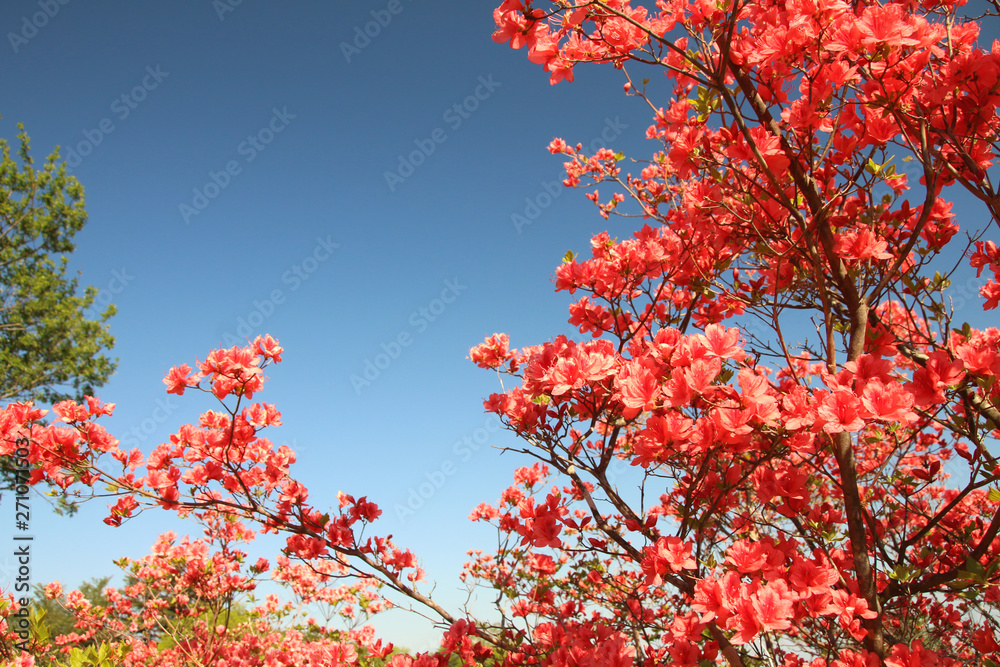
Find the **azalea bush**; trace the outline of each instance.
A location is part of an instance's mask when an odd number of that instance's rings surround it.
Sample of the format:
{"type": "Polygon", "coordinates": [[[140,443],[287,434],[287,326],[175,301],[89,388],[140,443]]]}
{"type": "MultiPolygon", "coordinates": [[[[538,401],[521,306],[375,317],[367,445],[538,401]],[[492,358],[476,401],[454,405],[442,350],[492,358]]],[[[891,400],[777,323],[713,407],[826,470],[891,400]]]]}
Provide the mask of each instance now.
{"type": "MultiPolygon", "coordinates": [[[[281,416],[273,404],[243,404],[264,388],[263,369],[282,360],[283,348],[268,335],[246,347],[212,351],[195,372],[186,364],[172,368],[164,379],[168,393],[183,394],[192,388],[216,395],[224,412],[203,412],[197,425],[187,424],[146,457],[136,449],[126,451],[96,420],[113,413],[115,406],[90,398],[82,404],[67,400],[52,407],[57,419],[43,425],[46,411],[19,402],[0,411],[0,439],[3,455],[26,456],[34,467],[30,483],[47,483],[75,497],[118,495],[104,522],[114,527],[152,507],[168,509],[203,526],[205,537],[195,540],[164,533],[147,558],[117,562],[129,577],[125,588],[104,590],[107,605],[92,605],[78,590],[64,596],[58,582],[46,586],[46,596],[60,601],[74,615],[76,632],[49,637],[41,619],[32,618],[24,600],[9,594],[0,606],[0,649],[15,667],[71,664],[177,667],[193,665],[287,666],[298,665],[411,665],[415,659],[378,638],[365,620],[392,605],[378,590],[385,585],[444,614],[448,614],[417,588],[423,576],[415,555],[381,536],[363,537],[364,529],[382,513],[374,503],[341,492],[338,511],[322,514],[307,502],[309,491],[289,475],[296,456],[287,446],[276,447],[260,432],[281,425],[281,416]],[[265,532],[287,532],[286,547],[273,568],[265,558],[248,565],[241,546],[256,537],[249,520],[265,532]],[[262,600],[253,595],[265,575],[286,588],[284,597],[271,593],[262,600]],[[23,631],[25,614],[33,623],[31,633],[23,631]]],[[[467,637],[472,626],[450,617],[455,627],[449,646],[480,657],[492,654],[467,637]]],[[[445,665],[452,651],[446,649],[417,657],[418,665],[445,665]]]]}
{"type": "Polygon", "coordinates": [[[562,339],[512,352],[505,337],[493,336],[472,352],[478,364],[517,376],[519,384],[486,402],[547,466],[474,515],[523,537],[498,559],[484,557],[478,570],[497,585],[518,585],[525,603],[516,614],[547,621],[539,656],[581,640],[606,645],[597,628],[616,640],[621,658],[694,664],[705,659],[739,664],[995,664],[1000,472],[993,453],[1000,424],[999,331],[956,320],[948,296],[951,275],[971,265],[981,277],[982,308],[993,310],[1000,300],[997,201],[992,175],[997,146],[1000,46],[978,44],[981,26],[995,20],[996,5],[977,21],[955,2],[657,2],[655,10],[614,2],[524,4],[511,0],[496,9],[497,40],[522,48],[559,83],[581,62],[608,63],[624,71],[626,93],[649,104],[655,118],[645,135],[661,148],[646,162],[633,162],[606,149],[590,155],[558,139],[549,150],[568,156],[566,185],[587,188],[600,214],[641,217],[644,226],[627,241],[598,234],[587,259],[570,257],[556,272],[556,288],[579,294],[569,318],[590,341],[562,339]],[[961,232],[946,193],[970,194],[979,200],[978,223],[961,232]],[[638,486],[620,490],[606,475],[616,458],[643,469],[638,486]],[[557,567],[531,552],[538,547],[557,547],[557,567]],[[543,497],[550,473],[567,484],[543,497]]]}
{"type": "Polygon", "coordinates": [[[26,612],[31,636],[16,632],[21,624],[12,624],[4,645],[21,649],[15,666],[26,665],[253,665],[284,666],[377,663],[394,649],[374,637],[374,629],[364,622],[387,606],[373,581],[363,579],[340,583],[341,570],[331,560],[294,562],[279,554],[273,567],[264,557],[248,565],[247,554],[238,547],[254,540],[255,534],[237,519],[216,513],[198,513],[191,518],[204,527],[204,537],[193,540],[170,532],[161,535],[150,554],[140,559],[124,558],[116,562],[126,575],[126,586],[104,588],[97,604],[78,590],[65,593],[57,581],[43,588],[45,598],[70,614],[74,630],[56,635],[32,602],[23,607],[19,602],[9,605],[4,614],[10,622],[26,612]],[[280,583],[284,598],[257,589],[266,580],[280,583]]]}
{"type": "MultiPolygon", "coordinates": [[[[1000,47],[980,38],[1000,7],[931,0],[739,2],[662,0],[647,8],[626,1],[505,2],[495,10],[495,40],[522,49],[557,82],[572,81],[576,65],[593,62],[621,69],[626,95],[650,107],[652,155],[641,161],[555,139],[548,150],[566,159],[566,186],[584,189],[610,227],[592,239],[588,256],[569,253],[555,275],[556,289],[570,292],[569,321],[581,334],[512,350],[507,334],[494,334],[469,352],[472,362],[509,378],[484,403],[517,438],[526,463],[497,501],[475,507],[470,518],[495,524],[502,539],[496,551],[473,551],[463,576],[469,584],[496,592],[496,612],[482,619],[445,609],[431,597],[416,555],[378,534],[379,507],[365,496],[315,500],[291,472],[295,453],[262,435],[282,422],[275,405],[251,402],[284,350],[268,336],[169,371],[167,392],[212,391],[225,407],[183,427],[150,454],[127,452],[97,422],[113,408],[95,401],[57,403],[52,424],[31,404],[15,404],[0,413],[0,454],[11,454],[19,437],[29,439],[33,481],[65,489],[106,488],[118,496],[106,521],[115,525],[152,506],[285,535],[288,563],[322,563],[421,607],[446,629],[439,652],[414,656],[377,655],[393,664],[500,663],[507,665],[732,665],[891,666],[1000,664],[1000,469],[995,454],[1000,430],[1000,329],[981,326],[1000,302],[996,165],[1000,91],[1000,47]],[[950,299],[951,278],[974,273],[979,279],[976,312],[956,312],[950,299]],[[970,199],[961,228],[951,198],[970,199]]],[[[350,636],[359,654],[341,653],[322,664],[358,663],[372,639],[350,636]]],[[[208,624],[186,633],[205,647],[208,624]]]]}

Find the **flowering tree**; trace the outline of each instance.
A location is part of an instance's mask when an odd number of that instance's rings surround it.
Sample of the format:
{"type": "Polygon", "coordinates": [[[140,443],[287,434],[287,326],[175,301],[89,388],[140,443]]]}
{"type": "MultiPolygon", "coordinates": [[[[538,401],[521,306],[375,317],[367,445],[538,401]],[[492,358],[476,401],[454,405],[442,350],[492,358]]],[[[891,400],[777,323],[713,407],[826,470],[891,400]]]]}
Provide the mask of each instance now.
{"type": "Polygon", "coordinates": [[[214,512],[196,517],[205,527],[206,537],[194,540],[171,533],[161,534],[150,555],[136,561],[125,557],[116,563],[128,574],[126,585],[120,589],[109,587],[102,592],[102,604],[93,604],[78,589],[65,595],[58,581],[45,587],[45,596],[67,610],[73,618],[74,630],[52,637],[43,618],[29,612],[33,635],[26,642],[16,630],[20,604],[11,605],[0,615],[8,617],[6,645],[25,649],[16,665],[60,665],[98,665],[112,667],[222,665],[265,665],[269,667],[352,663],[386,656],[394,647],[375,640],[373,627],[360,624],[386,607],[369,580],[337,585],[338,568],[330,561],[295,563],[280,555],[274,568],[262,557],[249,566],[239,545],[253,540],[255,534],[239,521],[214,512]],[[259,601],[254,593],[268,571],[271,579],[284,585],[293,599],[283,601],[272,592],[259,601]],[[322,623],[308,613],[309,608],[323,613],[322,623]],[[334,621],[343,621],[347,629],[340,629],[334,621]]]}
{"type": "Polygon", "coordinates": [[[986,311],[1000,304],[1000,255],[995,240],[1000,202],[990,174],[997,152],[1000,46],[979,46],[979,28],[996,15],[963,19],[961,3],[917,0],[658,1],[654,10],[619,1],[505,2],[495,12],[497,41],[522,48],[559,83],[580,63],[609,63],[624,72],[626,93],[650,105],[654,119],[646,134],[657,150],[647,162],[631,162],[605,148],[591,156],[559,139],[549,149],[568,158],[566,186],[586,187],[600,214],[642,217],[643,227],[624,240],[596,235],[589,258],[568,257],[556,272],[556,289],[581,294],[568,310],[582,336],[511,350],[506,334],[493,335],[469,353],[475,363],[515,377],[514,387],[485,401],[538,463],[520,470],[497,504],[476,507],[471,518],[495,523],[504,539],[494,554],[473,553],[465,578],[498,591],[497,617],[476,620],[446,611],[426,594],[415,554],[365,530],[382,512],[366,497],[338,496],[338,508],[322,513],[289,471],[295,454],[260,435],[281,422],[273,404],[246,404],[263,386],[262,369],[282,357],[277,341],[260,337],[248,347],[213,351],[203,363],[171,369],[165,381],[171,393],[200,388],[234,404],[182,428],[149,456],[124,451],[95,421],[114,406],[65,402],[54,406],[60,423],[42,426],[40,410],[18,403],[0,413],[0,455],[23,451],[34,467],[32,479],[62,486],[109,484],[119,497],[106,521],[117,524],[149,505],[246,521],[287,534],[286,555],[295,562],[331,561],[343,573],[374,579],[437,615],[448,629],[437,655],[391,658],[395,663],[440,664],[452,653],[468,664],[494,659],[509,665],[840,665],[1000,664],[997,635],[1000,576],[1000,472],[995,453],[1000,427],[1000,330],[958,322],[948,297],[950,276],[975,268],[986,311]],[[963,243],[947,194],[968,192],[980,203],[981,226],[966,229],[963,243]]]}
{"type": "MultiPolygon", "coordinates": [[[[89,397],[82,405],[68,399],[53,406],[57,418],[47,425],[41,422],[47,411],[19,402],[0,410],[0,454],[31,464],[30,484],[47,483],[78,498],[118,496],[104,522],[114,525],[156,506],[196,519],[205,526],[206,539],[192,541],[165,533],[146,559],[119,561],[134,581],[122,590],[105,590],[109,605],[96,608],[77,591],[66,597],[66,607],[74,613],[79,632],[39,641],[22,628],[27,600],[20,598],[0,603],[0,659],[8,652],[17,667],[47,664],[69,650],[71,667],[81,664],[171,667],[238,665],[276,667],[282,665],[411,664],[414,659],[375,638],[371,627],[356,624],[390,605],[376,590],[381,583],[427,606],[456,626],[450,645],[471,656],[490,653],[467,638],[471,626],[451,616],[416,587],[424,575],[412,553],[379,536],[364,537],[364,529],[382,513],[374,503],[339,493],[339,512],[320,513],[308,501],[309,491],[288,474],[296,455],[285,445],[276,448],[260,432],[281,424],[280,414],[272,404],[242,405],[263,388],[265,367],[280,361],[284,350],[268,335],[246,347],[212,351],[195,373],[187,364],[171,369],[164,380],[169,393],[183,394],[192,387],[216,395],[225,411],[203,413],[197,426],[188,423],[145,458],[137,449],[126,451],[96,420],[112,414],[115,406],[89,397]],[[270,577],[288,587],[295,602],[284,602],[272,595],[237,619],[233,601],[253,591],[269,564],[264,558],[248,568],[237,545],[255,537],[243,520],[253,521],[266,532],[288,532],[286,547],[270,577]],[[296,611],[308,606],[325,614],[324,623],[294,618],[296,611]],[[348,621],[348,631],[336,630],[331,620],[348,621]]],[[[443,667],[452,651],[419,655],[419,665],[443,667]]],[[[53,584],[49,594],[58,599],[62,588],[53,584]]]]}
{"type": "Polygon", "coordinates": [[[1000,472],[992,452],[1000,426],[1000,330],[955,322],[948,298],[949,277],[963,261],[992,274],[980,291],[988,310],[1000,301],[1000,253],[986,235],[997,232],[997,196],[990,173],[997,151],[1000,47],[978,48],[980,22],[959,17],[961,2],[657,2],[655,11],[621,2],[507,2],[496,9],[497,40],[522,48],[559,83],[581,62],[609,63],[626,72],[625,92],[649,104],[655,119],[645,135],[662,150],[624,174],[624,157],[605,149],[589,157],[558,139],[549,148],[568,157],[566,186],[587,186],[601,214],[634,214],[648,221],[629,241],[595,236],[590,259],[566,261],[556,272],[557,289],[584,293],[570,308],[570,321],[594,341],[563,339],[511,352],[504,336],[494,336],[472,352],[478,364],[518,376],[519,386],[486,402],[525,441],[527,451],[569,482],[532,504],[545,470],[523,476],[496,507],[482,506],[475,514],[523,537],[501,560],[484,559],[479,570],[500,585],[528,587],[516,612],[548,619],[549,651],[601,623],[626,653],[689,664],[720,654],[730,664],[839,661],[846,664],[996,661],[1000,472]],[[968,230],[966,245],[951,249],[959,228],[944,193],[948,186],[971,193],[985,205],[985,224],[968,230]],[[607,476],[616,459],[642,469],[636,493],[622,492],[607,476]],[[531,548],[561,546],[562,562],[538,561],[531,548]],[[571,588],[550,585],[554,567],[587,585],[571,588]],[[631,67],[664,75],[660,80],[632,79],[631,67]],[[596,184],[609,184],[616,192],[602,201],[596,184]],[[898,167],[909,160],[920,167],[909,176],[898,167]]]}

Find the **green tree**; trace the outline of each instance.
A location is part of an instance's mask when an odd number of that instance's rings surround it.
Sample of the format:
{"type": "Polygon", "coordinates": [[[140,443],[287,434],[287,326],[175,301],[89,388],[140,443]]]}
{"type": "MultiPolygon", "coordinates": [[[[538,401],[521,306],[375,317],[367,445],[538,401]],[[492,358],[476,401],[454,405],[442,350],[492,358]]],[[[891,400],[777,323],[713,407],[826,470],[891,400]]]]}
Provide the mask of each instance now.
{"type": "MultiPolygon", "coordinates": [[[[32,629],[32,635],[40,645],[47,645],[61,635],[68,635],[77,631],[73,613],[64,606],[65,600],[63,596],[57,599],[50,599],[45,594],[45,586],[36,583],[30,605],[32,629]]],[[[100,578],[96,577],[81,584],[78,590],[92,605],[103,607],[109,604],[104,592],[112,577],[108,576],[100,578]]],[[[38,655],[34,663],[39,667],[58,667],[59,663],[46,656],[38,655]]],[[[78,649],[100,648],[100,642],[97,638],[76,644],[78,649]]]]}
{"type": "MultiPolygon", "coordinates": [[[[34,621],[34,630],[36,637],[43,626],[51,638],[75,632],[73,613],[65,608],[63,599],[51,599],[45,596],[45,586],[35,583],[31,605],[31,609],[36,615],[34,621]]],[[[104,593],[111,580],[110,576],[92,578],[88,581],[81,583],[78,590],[92,605],[105,606],[109,603],[104,593]]]]}
{"type": "MultiPolygon", "coordinates": [[[[6,140],[0,139],[0,277],[0,403],[26,399],[48,404],[69,398],[78,400],[106,382],[118,362],[103,354],[115,344],[106,321],[116,313],[113,304],[100,313],[93,313],[97,289],[89,285],[80,293],[77,277],[67,276],[68,254],[75,250],[74,237],[87,221],[83,188],[75,177],[68,175],[56,149],[48,158],[42,169],[35,169],[28,138],[22,125],[18,126],[19,149],[15,157],[6,140]]],[[[11,481],[11,461],[4,457],[0,461],[0,474],[5,482],[11,481]]],[[[72,506],[63,499],[59,507],[71,510],[72,506]]]]}

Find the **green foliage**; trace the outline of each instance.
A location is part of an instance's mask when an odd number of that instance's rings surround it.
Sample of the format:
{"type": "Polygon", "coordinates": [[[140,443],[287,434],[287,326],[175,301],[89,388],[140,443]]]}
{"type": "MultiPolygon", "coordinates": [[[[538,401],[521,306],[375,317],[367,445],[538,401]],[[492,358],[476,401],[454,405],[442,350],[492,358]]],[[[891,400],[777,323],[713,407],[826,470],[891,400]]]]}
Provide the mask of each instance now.
{"type": "MultiPolygon", "coordinates": [[[[29,399],[48,404],[69,398],[78,400],[106,382],[113,372],[117,363],[103,354],[115,344],[106,321],[116,313],[113,304],[97,315],[90,315],[98,289],[88,286],[80,295],[77,277],[67,276],[68,254],[75,250],[74,236],[86,223],[83,188],[75,177],[68,175],[56,149],[41,169],[35,170],[28,137],[19,124],[19,148],[15,157],[5,139],[0,139],[0,402],[29,399]]],[[[0,460],[0,474],[10,482],[9,458],[0,460]]],[[[62,509],[73,509],[66,501],[60,502],[62,509]]]]}
{"type": "Polygon", "coordinates": [[[57,666],[59,667],[116,667],[128,653],[128,648],[124,645],[113,646],[103,643],[96,646],[89,646],[85,649],[75,647],[70,650],[68,661],[57,666]]]}
{"type": "MultiPolygon", "coordinates": [[[[46,599],[44,586],[36,583],[31,604],[31,611],[35,616],[32,625],[33,634],[40,639],[44,634],[53,639],[57,636],[74,632],[74,625],[73,614],[64,607],[59,600],[46,599]]],[[[99,606],[106,606],[108,602],[103,592],[110,582],[111,576],[100,578],[94,578],[79,585],[79,590],[92,605],[99,606]]]]}
{"type": "MultiPolygon", "coordinates": [[[[59,636],[75,632],[73,614],[64,607],[61,600],[48,599],[45,595],[45,587],[40,584],[35,584],[30,607],[31,628],[33,640],[37,646],[48,646],[59,636]]],[[[81,647],[72,649],[68,664],[91,665],[118,664],[115,660],[116,656],[109,652],[109,648],[96,638],[82,643],[81,647]]],[[[95,578],[79,585],[79,590],[93,606],[104,606],[109,603],[103,592],[110,582],[111,577],[95,578]]],[[[40,667],[61,667],[62,663],[56,662],[44,656],[38,655],[35,663],[40,667]]]]}

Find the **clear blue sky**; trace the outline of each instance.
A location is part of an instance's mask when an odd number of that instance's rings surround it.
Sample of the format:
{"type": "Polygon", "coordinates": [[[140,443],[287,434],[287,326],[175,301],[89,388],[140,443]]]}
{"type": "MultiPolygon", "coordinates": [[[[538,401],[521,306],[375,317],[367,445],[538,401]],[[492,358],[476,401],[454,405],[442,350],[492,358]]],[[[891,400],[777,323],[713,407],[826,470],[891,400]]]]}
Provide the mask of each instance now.
{"type": "MultiPolygon", "coordinates": [[[[554,293],[550,277],[566,250],[587,251],[590,236],[604,230],[622,238],[634,229],[629,221],[603,221],[581,193],[561,188],[562,160],[544,150],[553,137],[608,146],[642,158],[656,149],[642,139],[650,111],[623,96],[620,73],[605,67],[579,67],[574,84],[549,85],[547,75],[520,53],[491,41],[493,2],[256,2],[176,0],[161,3],[6,0],[0,5],[0,74],[8,92],[0,109],[0,136],[13,140],[18,122],[24,123],[39,162],[58,144],[86,190],[89,224],[79,235],[71,267],[120,311],[111,324],[121,365],[99,397],[118,405],[107,425],[124,443],[147,452],[212,402],[165,395],[161,378],[171,366],[204,358],[211,348],[270,332],[286,347],[285,362],[271,369],[263,400],[278,404],[286,425],[270,435],[300,455],[294,470],[319,506],[335,503],[337,490],[371,497],[386,510],[377,530],[418,553],[441,599],[453,609],[463,600],[458,575],[467,549],[495,547],[495,533],[465,520],[476,503],[496,500],[516,467],[530,461],[491,448],[515,442],[483,414],[481,400],[499,386],[495,376],[466,360],[468,348],[495,331],[507,331],[514,346],[535,344],[572,330],[566,323],[567,295],[554,293]],[[445,479],[411,516],[398,512],[424,483],[445,479]]],[[[75,587],[84,579],[117,572],[111,559],[143,556],[162,529],[189,530],[166,512],[150,512],[115,530],[102,524],[106,503],[94,502],[73,519],[56,518],[35,498],[33,580],[75,587]]],[[[425,623],[396,614],[378,625],[389,639],[417,649],[438,645],[425,623]]],[[[0,534],[7,534],[13,510],[4,502],[0,534]]],[[[259,552],[273,557],[281,543],[270,539],[259,552]]],[[[0,556],[0,575],[10,573],[11,561],[0,556]]]]}
{"type": "MultiPolygon", "coordinates": [[[[0,109],[0,135],[13,141],[18,121],[25,125],[39,163],[58,144],[85,188],[89,222],[79,236],[71,267],[119,308],[111,326],[120,368],[99,396],[118,405],[107,426],[125,443],[148,451],[211,404],[196,397],[167,397],[161,379],[170,366],[196,360],[221,343],[271,332],[288,350],[261,399],[278,404],[286,424],[271,437],[298,450],[297,473],[320,506],[333,504],[339,489],[374,499],[386,510],[379,530],[416,551],[443,599],[455,608],[466,549],[495,547],[495,534],[465,520],[476,503],[495,500],[523,460],[490,448],[510,442],[483,413],[481,399],[499,388],[497,377],[466,360],[468,348],[495,331],[508,331],[514,345],[535,344],[571,330],[565,321],[569,296],[554,293],[550,277],[566,250],[587,251],[590,235],[609,228],[581,193],[560,187],[563,160],[545,151],[554,136],[589,144],[604,134],[612,148],[639,151],[648,111],[623,97],[618,72],[581,67],[574,85],[549,86],[547,74],[520,53],[491,41],[493,3],[420,1],[243,3],[222,14],[207,0],[159,3],[5,0],[0,6],[0,74],[8,92],[0,109]],[[450,462],[453,472],[416,513],[401,518],[395,508],[450,462]],[[542,205],[529,225],[515,226],[511,215],[526,213],[526,197],[542,205]],[[399,162],[415,150],[433,151],[411,172],[399,162]],[[394,359],[376,357],[401,337],[408,343],[394,359]],[[467,436],[481,448],[455,447],[467,436]]],[[[112,558],[145,555],[159,531],[186,528],[164,512],[149,513],[116,530],[101,524],[106,504],[98,500],[73,519],[55,519],[36,498],[34,581],[60,580],[70,588],[93,576],[116,573],[112,558]]],[[[400,616],[384,625],[388,637],[420,648],[427,628],[400,616]]],[[[612,234],[628,235],[627,226],[611,221],[612,234]]],[[[4,503],[1,535],[13,519],[4,503]]]]}

